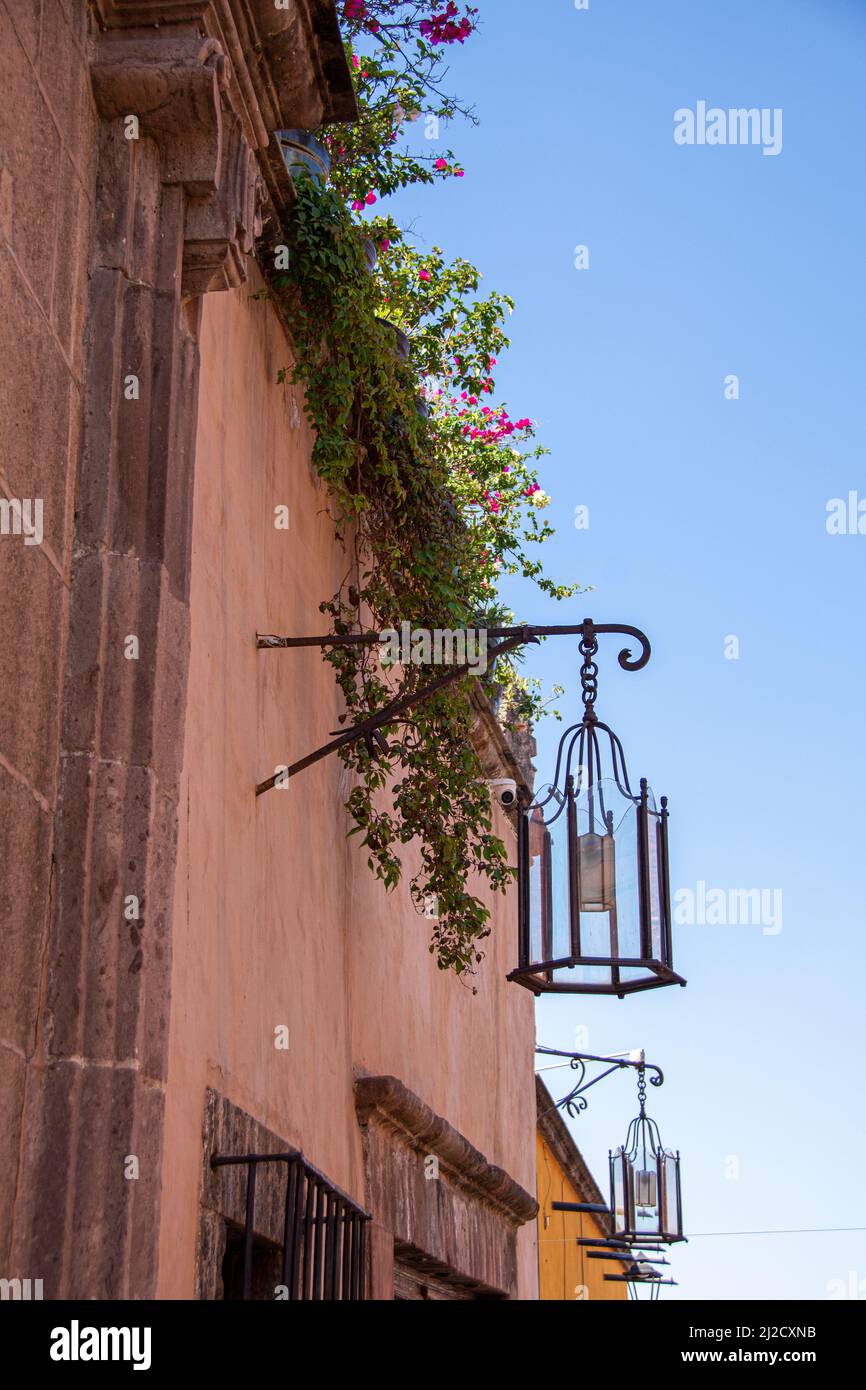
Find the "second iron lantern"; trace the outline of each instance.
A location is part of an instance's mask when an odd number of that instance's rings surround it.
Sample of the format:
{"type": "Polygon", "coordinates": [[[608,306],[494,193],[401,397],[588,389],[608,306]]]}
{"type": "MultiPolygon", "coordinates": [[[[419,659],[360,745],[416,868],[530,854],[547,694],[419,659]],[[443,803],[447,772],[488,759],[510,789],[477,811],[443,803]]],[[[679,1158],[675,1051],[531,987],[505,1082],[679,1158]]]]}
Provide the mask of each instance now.
{"type": "Polygon", "coordinates": [[[581,635],[583,719],[566,730],[560,742],[553,783],[518,811],[519,911],[519,966],[508,977],[540,994],[545,992],[615,994],[619,995],[686,981],[673,971],[667,828],[667,798],[657,803],[645,779],[641,779],[638,793],[632,790],[620,739],[596,714],[598,632],[629,631],[642,640],[643,652],[635,661],[627,649],[618,655],[621,667],[638,671],[649,660],[649,641],[637,629],[597,626],[587,619],[581,635]]]}
{"type": "Polygon", "coordinates": [[[612,1238],[644,1244],[650,1243],[653,1248],[684,1240],[681,1196],[680,1155],[664,1148],[657,1125],[646,1113],[646,1080],[644,1070],[638,1069],[639,1114],[631,1122],[625,1144],[609,1154],[611,1233],[612,1238]]]}

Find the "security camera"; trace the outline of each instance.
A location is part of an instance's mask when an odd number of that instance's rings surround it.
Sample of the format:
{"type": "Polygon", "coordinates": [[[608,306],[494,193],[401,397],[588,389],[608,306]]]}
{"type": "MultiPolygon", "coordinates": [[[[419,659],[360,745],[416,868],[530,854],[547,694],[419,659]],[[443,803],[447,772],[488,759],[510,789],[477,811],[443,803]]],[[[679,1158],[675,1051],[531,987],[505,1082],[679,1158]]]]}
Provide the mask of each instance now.
{"type": "Polygon", "coordinates": [[[489,783],[492,794],[503,808],[510,809],[517,804],[517,785],[514,779],[507,778],[491,779],[489,783]]]}

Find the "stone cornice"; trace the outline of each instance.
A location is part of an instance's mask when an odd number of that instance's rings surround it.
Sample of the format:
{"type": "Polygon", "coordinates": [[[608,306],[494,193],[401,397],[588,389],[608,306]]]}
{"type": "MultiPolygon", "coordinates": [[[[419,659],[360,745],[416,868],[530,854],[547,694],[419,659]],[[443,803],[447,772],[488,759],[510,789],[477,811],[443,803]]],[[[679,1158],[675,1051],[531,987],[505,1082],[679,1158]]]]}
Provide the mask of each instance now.
{"type": "Polygon", "coordinates": [[[94,0],[98,17],[104,29],[154,34],[154,26],[173,27],[179,32],[197,32],[217,41],[227,60],[225,95],[241,122],[244,135],[251,148],[258,152],[261,168],[273,202],[279,209],[292,200],[292,188],[273,134],[283,128],[317,129],[325,124],[356,119],[358,115],[352,79],[343,46],[334,0],[285,0],[285,8],[277,8],[273,0],[94,0]]]}
{"type": "Polygon", "coordinates": [[[486,774],[492,777],[512,777],[526,798],[531,801],[533,795],[531,782],[526,765],[519,759],[507,733],[499,723],[479,681],[474,681],[470,696],[473,720],[472,731],[472,741],[486,774]]]}
{"type": "Polygon", "coordinates": [[[357,1076],[355,1083],[355,1107],[361,1126],[376,1124],[390,1131],[400,1142],[419,1153],[435,1155],[454,1185],[492,1206],[516,1225],[522,1225],[536,1217],[538,1202],[506,1172],[491,1163],[461,1134],[394,1076],[357,1076]]]}
{"type": "Polygon", "coordinates": [[[191,26],[165,27],[145,35],[137,30],[108,31],[99,35],[90,69],[96,109],[108,124],[135,116],[141,136],[155,140],[160,149],[163,184],[183,186],[186,196],[182,284],[183,296],[197,296],[209,291],[236,288],[246,280],[247,262],[261,228],[260,215],[264,186],[254,154],[244,135],[240,116],[222,100],[230,81],[231,66],[217,38],[200,35],[191,26]]]}
{"type": "Polygon", "coordinates": [[[537,1128],[539,1133],[551,1150],[556,1160],[583,1201],[607,1206],[609,1199],[602,1193],[585,1162],[551,1095],[540,1076],[536,1075],[537,1128]]]}

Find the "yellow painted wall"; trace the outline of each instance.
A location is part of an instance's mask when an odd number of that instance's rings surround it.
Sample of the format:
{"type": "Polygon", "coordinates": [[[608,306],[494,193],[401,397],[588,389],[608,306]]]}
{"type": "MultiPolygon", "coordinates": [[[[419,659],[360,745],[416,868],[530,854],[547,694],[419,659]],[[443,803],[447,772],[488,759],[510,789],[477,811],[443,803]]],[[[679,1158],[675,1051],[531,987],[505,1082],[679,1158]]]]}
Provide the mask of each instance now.
{"type": "Polygon", "coordinates": [[[626,1284],[604,1282],[604,1274],[622,1272],[618,1262],[587,1259],[588,1249],[577,1244],[578,1237],[606,1237],[607,1231],[593,1214],[552,1211],[554,1201],[585,1202],[589,1198],[576,1189],[565,1173],[542,1136],[537,1134],[537,1171],[539,1208],[538,1235],[540,1298],[544,1300],[625,1300],[628,1296],[626,1284]]]}

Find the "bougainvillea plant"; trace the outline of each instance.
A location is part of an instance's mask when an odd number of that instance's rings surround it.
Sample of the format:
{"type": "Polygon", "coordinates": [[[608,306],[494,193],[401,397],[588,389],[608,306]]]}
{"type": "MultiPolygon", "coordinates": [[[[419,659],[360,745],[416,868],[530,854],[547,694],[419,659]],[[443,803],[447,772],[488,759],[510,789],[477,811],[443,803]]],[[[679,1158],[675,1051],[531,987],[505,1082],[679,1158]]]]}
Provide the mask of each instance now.
{"type": "Polygon", "coordinates": [[[332,183],[356,211],[405,186],[463,177],[465,171],[450,149],[441,147],[440,130],[459,115],[474,122],[474,112],[444,90],[448,48],[463,44],[477,28],[478,10],[448,0],[344,0],[343,19],[358,99],[359,121],[332,128],[326,139],[332,157],[332,183]],[[417,142],[405,137],[417,123],[426,138],[427,152],[418,152],[417,142]]]}
{"type": "MultiPolygon", "coordinates": [[[[453,3],[344,0],[347,52],[356,77],[360,118],[356,126],[331,128],[332,180],[326,188],[301,174],[296,181],[296,200],[277,236],[283,259],[270,246],[263,260],[274,267],[268,287],[288,325],[295,361],[282,375],[304,385],[307,417],[315,431],[314,462],[330,491],[339,536],[347,552],[346,576],[338,592],[321,605],[336,635],[392,629],[475,629],[510,620],[496,593],[502,574],[522,574],[559,599],[576,591],[549,580],[532,548],[552,533],[542,514],[548,500],[534,471],[542,453],[529,416],[514,418],[496,395],[495,368],[508,343],[504,324],[513,304],[504,294],[480,294],[480,274],[469,262],[416,248],[392,218],[370,211],[382,194],[463,172],[450,152],[416,156],[401,135],[402,124],[416,112],[445,121],[461,108],[440,91],[444,49],[467,39],[476,27],[477,11],[453,3]],[[410,355],[400,350],[408,334],[410,355]]],[[[373,871],[391,890],[402,878],[401,847],[418,846],[422,863],[409,885],[416,908],[433,922],[431,948],[441,968],[470,974],[480,962],[490,911],[472,889],[478,876],[502,891],[514,876],[504,846],[493,830],[490,797],[471,738],[471,678],[455,682],[387,726],[384,740],[358,742],[340,751],[355,777],[347,805],[373,871]]],[[[345,702],[344,724],[355,724],[399,698],[424,688],[443,671],[429,663],[387,664],[379,645],[326,648],[345,702]]],[[[537,687],[519,677],[515,661],[503,657],[485,678],[517,719],[529,721],[541,708],[537,687]]]]}

